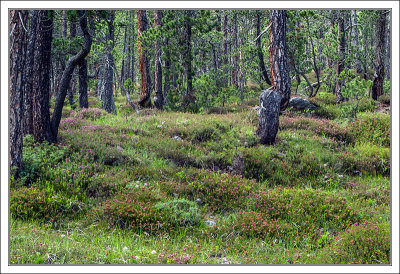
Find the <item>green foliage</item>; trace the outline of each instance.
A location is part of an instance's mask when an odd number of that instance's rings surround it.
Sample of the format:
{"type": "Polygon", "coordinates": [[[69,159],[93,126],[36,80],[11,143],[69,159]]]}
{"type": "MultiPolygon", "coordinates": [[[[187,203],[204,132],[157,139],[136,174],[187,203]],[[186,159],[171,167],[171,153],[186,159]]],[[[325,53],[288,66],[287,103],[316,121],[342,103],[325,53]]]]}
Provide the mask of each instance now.
{"type": "Polygon", "coordinates": [[[75,198],[67,198],[61,194],[57,194],[52,188],[42,189],[44,190],[32,187],[30,188],[22,188],[10,192],[10,212],[12,217],[25,220],[30,219],[41,219],[52,222],[56,221],[58,222],[62,221],[67,217],[73,217],[82,212],[83,204],[75,198]]]}
{"type": "Polygon", "coordinates": [[[386,94],[379,96],[378,99],[379,102],[386,105],[390,105],[391,103],[391,96],[386,94]]]}
{"type": "Polygon", "coordinates": [[[363,113],[359,115],[358,119],[352,122],[351,127],[352,132],[357,142],[367,142],[372,143],[383,146],[388,147],[390,146],[390,142],[391,136],[390,132],[391,124],[390,119],[390,115],[385,114],[381,113],[363,113]]]}
{"type": "Polygon", "coordinates": [[[330,246],[328,246],[324,252],[327,256],[320,259],[320,263],[347,264],[390,264],[390,228],[388,225],[376,224],[368,222],[359,224],[357,223],[338,235],[330,246]]]}
{"type": "Polygon", "coordinates": [[[184,199],[175,199],[177,200],[172,200],[164,202],[160,202],[155,205],[154,208],[160,211],[164,217],[166,222],[170,223],[173,226],[190,226],[197,225],[201,221],[201,217],[199,209],[197,203],[195,202],[184,199]]]}

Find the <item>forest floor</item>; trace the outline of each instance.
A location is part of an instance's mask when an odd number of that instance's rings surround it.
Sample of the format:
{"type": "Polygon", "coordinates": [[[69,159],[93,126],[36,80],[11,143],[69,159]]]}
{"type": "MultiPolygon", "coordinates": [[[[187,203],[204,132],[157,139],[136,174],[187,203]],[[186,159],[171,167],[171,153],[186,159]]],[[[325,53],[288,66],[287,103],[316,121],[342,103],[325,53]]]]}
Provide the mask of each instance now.
{"type": "Polygon", "coordinates": [[[118,115],[111,115],[98,108],[99,104],[92,97],[89,109],[72,111],[65,106],[58,145],[34,144],[31,135],[24,139],[24,169],[21,179],[11,182],[10,205],[11,218],[10,235],[11,264],[344,264],[352,263],[389,264],[391,259],[390,249],[391,195],[390,168],[390,114],[376,111],[383,105],[368,99],[361,101],[356,119],[348,118],[344,110],[354,102],[347,102],[337,107],[333,94],[321,93],[312,100],[321,107],[314,113],[288,111],[280,117],[280,126],[276,143],[270,146],[261,146],[255,134],[258,120],[255,107],[258,103],[257,95],[241,103],[217,108],[197,114],[147,109],[136,115],[122,97],[116,97],[118,115]]]}

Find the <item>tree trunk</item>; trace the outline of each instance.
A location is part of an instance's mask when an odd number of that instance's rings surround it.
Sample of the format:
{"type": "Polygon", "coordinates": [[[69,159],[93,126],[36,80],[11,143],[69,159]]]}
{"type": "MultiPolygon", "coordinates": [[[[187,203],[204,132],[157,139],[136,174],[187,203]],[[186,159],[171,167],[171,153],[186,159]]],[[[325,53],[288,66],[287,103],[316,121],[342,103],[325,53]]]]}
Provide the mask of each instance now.
{"type": "Polygon", "coordinates": [[[223,77],[224,81],[224,86],[227,86],[228,84],[227,74],[228,56],[228,14],[226,9],[224,12],[224,24],[223,22],[224,30],[223,52],[223,56],[224,54],[223,61],[223,65],[224,65],[223,69],[224,73],[223,77]]]}
{"type": "Polygon", "coordinates": [[[238,68],[238,63],[236,51],[238,47],[237,27],[237,13],[235,12],[233,16],[233,44],[232,46],[234,54],[232,60],[233,66],[232,75],[232,85],[234,85],[237,89],[238,87],[238,82],[237,78],[238,68]]]}
{"type": "Polygon", "coordinates": [[[272,10],[270,16],[270,25],[271,23],[269,41],[270,60],[271,82],[274,90],[282,95],[282,99],[280,107],[282,111],[288,107],[291,91],[291,82],[289,74],[289,69],[287,61],[286,42],[286,11],[282,10],[272,10]]]}
{"type": "Polygon", "coordinates": [[[388,23],[387,33],[385,41],[385,47],[386,51],[385,60],[385,79],[388,80],[390,79],[390,72],[391,58],[390,60],[391,52],[390,34],[391,30],[391,19],[390,17],[391,13],[389,13],[388,20],[387,19],[388,23]]]}
{"type": "Polygon", "coordinates": [[[49,16],[50,11],[43,10],[38,11],[38,24],[35,48],[33,74],[33,133],[35,141],[40,142],[46,141],[51,142],[55,141],[54,135],[52,134],[50,124],[50,111],[49,113],[50,104],[49,100],[50,94],[50,77],[51,55],[52,34],[53,28],[53,21],[51,16],[49,16]]]}
{"type": "MultiPolygon", "coordinates": [[[[70,86],[68,94],[68,99],[72,109],[73,107],[74,102],[74,98],[73,97],[76,92],[76,71],[74,70],[71,82],[70,81],[70,86]]],[[[76,36],[76,22],[72,21],[70,25],[70,41],[72,41],[76,36]]],[[[73,49],[72,48],[71,54],[76,54],[75,50],[73,49]]]]}
{"type": "MultiPolygon", "coordinates": [[[[263,80],[269,85],[271,85],[271,82],[268,76],[264,61],[264,58],[261,46],[261,38],[260,38],[256,40],[257,51],[259,62],[259,68],[262,74],[263,80]]],[[[260,11],[256,11],[257,18],[256,25],[256,39],[260,34],[260,11]]]]}
{"type": "Polygon", "coordinates": [[[33,105],[33,76],[34,56],[36,36],[37,32],[38,18],[38,13],[34,11],[29,11],[29,25],[28,42],[26,56],[25,67],[25,71],[23,76],[24,80],[24,104],[23,125],[24,135],[33,134],[33,115],[32,111],[33,105]]]}
{"type": "Polygon", "coordinates": [[[375,70],[373,83],[372,90],[372,99],[377,100],[379,96],[383,95],[383,83],[385,74],[384,69],[385,44],[386,17],[386,11],[380,11],[376,33],[376,41],[375,64],[375,70]]]}
{"type": "Polygon", "coordinates": [[[107,46],[106,47],[106,58],[104,78],[105,83],[104,84],[103,108],[109,113],[116,113],[116,109],[115,104],[113,98],[113,74],[112,59],[113,61],[112,51],[114,47],[114,27],[113,23],[115,18],[115,10],[109,11],[108,24],[108,32],[106,42],[107,46]]]}
{"type": "MultiPolygon", "coordinates": [[[[155,90],[155,94],[154,103],[158,110],[159,109],[163,109],[164,102],[164,98],[162,88],[162,76],[161,55],[161,38],[155,42],[155,78],[154,82],[155,84],[154,88],[155,90]]],[[[155,10],[154,13],[154,28],[157,28],[157,26],[161,26],[162,12],[161,10],[155,10]]]]}
{"type": "Polygon", "coordinates": [[[125,73],[126,69],[125,67],[125,63],[127,48],[127,27],[125,27],[124,36],[123,54],[121,68],[121,75],[120,82],[123,84],[125,81],[125,73]]]}
{"type": "Polygon", "coordinates": [[[188,106],[195,103],[195,97],[193,92],[192,79],[192,58],[193,60],[192,51],[192,25],[190,21],[190,19],[192,16],[192,11],[190,10],[186,10],[185,13],[185,32],[186,38],[185,36],[186,41],[184,57],[185,66],[186,70],[186,95],[184,99],[184,105],[188,106]]]}
{"type": "Polygon", "coordinates": [[[143,43],[144,43],[141,38],[141,34],[147,30],[147,18],[145,10],[137,10],[138,34],[138,46],[139,62],[141,78],[141,93],[140,98],[138,104],[142,107],[152,107],[151,98],[151,84],[149,64],[149,56],[148,51],[143,43]]]}
{"type": "Polygon", "coordinates": [[[88,108],[88,95],[87,91],[88,85],[88,75],[87,60],[85,59],[79,63],[79,106],[82,108],[88,108]]]}
{"type": "Polygon", "coordinates": [[[68,87],[72,77],[72,74],[76,66],[87,56],[90,51],[92,42],[92,38],[88,30],[86,14],[80,17],[80,27],[82,31],[84,38],[84,43],[81,49],[75,56],[71,57],[68,61],[65,69],[62,76],[59,89],[55,103],[54,110],[51,122],[51,130],[53,134],[55,140],[57,140],[58,130],[59,125],[61,118],[62,110],[65,99],[67,92],[68,87]]]}
{"type": "Polygon", "coordinates": [[[338,34],[337,36],[339,40],[338,47],[338,54],[339,58],[336,65],[336,88],[335,86],[336,102],[338,103],[342,102],[344,99],[341,92],[341,88],[343,85],[343,79],[341,79],[340,75],[343,70],[344,70],[345,54],[345,47],[346,43],[345,42],[344,21],[342,14],[338,14],[338,34]]]}
{"type": "Polygon", "coordinates": [[[257,132],[261,139],[260,141],[262,145],[263,144],[269,145],[274,143],[278,131],[279,123],[279,119],[280,107],[282,98],[281,93],[278,92],[272,87],[267,90],[262,92],[259,99],[259,122],[257,132]]]}
{"type": "Polygon", "coordinates": [[[11,168],[16,168],[16,170],[12,170],[13,175],[17,177],[23,164],[22,160],[23,138],[23,125],[22,120],[23,116],[23,83],[24,61],[26,50],[26,32],[24,29],[27,22],[27,11],[10,10],[9,14],[10,18],[10,50],[9,54],[10,58],[9,60],[10,64],[9,90],[10,110],[9,114],[10,132],[9,139],[10,145],[9,156],[11,168]]]}
{"type": "Polygon", "coordinates": [[[359,41],[358,37],[357,18],[357,12],[356,10],[352,10],[351,12],[352,26],[351,31],[352,29],[352,43],[354,48],[355,54],[355,64],[357,73],[362,73],[360,58],[359,53],[359,41]]]}

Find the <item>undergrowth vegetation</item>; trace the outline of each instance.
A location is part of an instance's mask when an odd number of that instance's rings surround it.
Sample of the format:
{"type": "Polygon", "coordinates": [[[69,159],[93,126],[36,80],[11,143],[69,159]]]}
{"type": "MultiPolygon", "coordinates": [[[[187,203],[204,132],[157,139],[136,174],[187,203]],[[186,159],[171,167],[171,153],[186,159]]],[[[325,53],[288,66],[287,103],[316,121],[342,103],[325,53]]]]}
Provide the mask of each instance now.
{"type": "Polygon", "coordinates": [[[62,263],[112,263],[210,264],[275,263],[346,264],[351,263],[390,264],[390,115],[376,112],[377,103],[365,98],[359,102],[357,119],[348,115],[346,108],[351,102],[336,105],[334,95],[322,92],[311,100],[320,107],[314,113],[299,113],[287,112],[280,117],[280,126],[276,143],[270,146],[262,146],[255,134],[257,127],[256,99],[249,99],[242,103],[225,101],[223,107],[210,107],[197,114],[143,109],[138,115],[131,110],[122,98],[116,98],[118,115],[112,115],[96,108],[68,110],[64,112],[60,127],[60,142],[56,145],[34,143],[32,136],[26,136],[24,140],[23,169],[18,180],[12,178],[10,194],[11,229],[11,264],[62,263]]]}

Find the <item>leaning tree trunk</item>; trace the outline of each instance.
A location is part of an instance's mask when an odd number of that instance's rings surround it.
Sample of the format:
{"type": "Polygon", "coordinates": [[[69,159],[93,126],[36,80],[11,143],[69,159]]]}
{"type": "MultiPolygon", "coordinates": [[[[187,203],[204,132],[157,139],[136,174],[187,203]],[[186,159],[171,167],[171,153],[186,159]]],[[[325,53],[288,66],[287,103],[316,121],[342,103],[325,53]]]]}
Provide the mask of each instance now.
{"type": "MultiPolygon", "coordinates": [[[[259,62],[259,68],[262,74],[263,80],[269,85],[271,85],[271,82],[268,76],[264,61],[264,58],[261,46],[261,38],[258,38],[256,41],[257,51],[259,62]]],[[[256,14],[257,15],[256,28],[256,39],[260,34],[260,13],[258,10],[256,14]]]]}
{"type": "Polygon", "coordinates": [[[286,32],[286,11],[282,10],[272,10],[270,16],[270,34],[269,38],[270,48],[270,66],[272,87],[260,95],[259,102],[259,126],[257,132],[261,139],[261,144],[272,144],[275,140],[279,125],[279,115],[280,111],[286,109],[289,102],[291,91],[291,83],[289,73],[289,69],[287,61],[286,32]]]}
{"type": "MultiPolygon", "coordinates": [[[[73,75],[71,80],[69,89],[68,94],[68,99],[72,109],[73,108],[74,102],[74,97],[73,99],[76,89],[76,70],[74,70],[73,75]]],[[[70,25],[70,37],[71,43],[73,40],[76,36],[76,22],[72,21],[70,25]]],[[[76,54],[75,50],[73,49],[72,48],[71,54],[76,54]]]]}
{"type": "Polygon", "coordinates": [[[106,42],[107,43],[106,50],[106,59],[104,77],[104,86],[103,105],[103,109],[110,113],[116,113],[116,109],[115,104],[113,98],[113,76],[114,72],[112,64],[113,57],[112,52],[114,45],[114,24],[113,26],[115,15],[115,11],[110,11],[109,15],[108,26],[108,32],[106,42]]]}
{"type": "Polygon", "coordinates": [[[10,149],[9,153],[10,165],[11,168],[16,168],[14,175],[18,176],[20,168],[22,167],[23,129],[22,120],[23,116],[23,78],[26,44],[26,31],[24,30],[27,20],[27,11],[10,10],[10,50],[10,69],[9,86],[10,112],[9,116],[10,130],[9,140],[10,144],[10,149]]]}
{"type": "Polygon", "coordinates": [[[36,36],[37,32],[38,18],[38,13],[34,11],[29,11],[29,25],[28,40],[26,58],[25,64],[24,81],[24,102],[23,127],[24,135],[33,134],[33,115],[32,111],[33,105],[33,74],[34,56],[36,36]]]}
{"type": "MultiPolygon", "coordinates": [[[[163,109],[164,102],[164,98],[162,88],[162,76],[161,55],[161,47],[160,43],[161,39],[160,37],[155,43],[155,78],[154,82],[155,94],[154,103],[158,110],[159,109],[163,109]]],[[[154,27],[157,28],[157,26],[161,26],[162,12],[161,10],[155,10],[154,13],[154,27]]]]}
{"type": "Polygon", "coordinates": [[[68,87],[72,77],[72,74],[76,66],[89,54],[91,47],[92,42],[92,38],[88,30],[87,19],[85,15],[80,16],[80,27],[82,31],[84,38],[84,43],[80,51],[74,56],[69,59],[60,81],[60,84],[55,103],[54,110],[51,122],[51,130],[53,134],[55,140],[57,140],[58,130],[61,118],[62,110],[66,96],[68,87]]]}
{"type": "Polygon", "coordinates": [[[385,74],[384,70],[385,40],[386,18],[386,11],[382,10],[379,15],[377,28],[376,35],[376,40],[375,65],[375,70],[373,83],[372,90],[372,99],[377,100],[379,96],[383,95],[383,83],[385,74]]]}
{"type": "Polygon", "coordinates": [[[336,88],[335,86],[336,102],[339,103],[343,101],[344,101],[341,91],[342,85],[343,87],[344,82],[340,75],[344,69],[345,57],[345,48],[346,44],[345,40],[344,21],[342,14],[339,14],[338,17],[338,35],[337,35],[339,40],[338,47],[338,58],[336,66],[336,88]]]}
{"type": "Polygon", "coordinates": [[[137,10],[138,34],[138,46],[139,62],[141,78],[141,94],[138,103],[141,107],[152,107],[151,98],[151,84],[149,64],[149,56],[148,51],[144,45],[141,37],[142,33],[147,30],[147,19],[145,10],[137,10]]]}
{"type": "Polygon", "coordinates": [[[46,141],[51,142],[55,142],[55,136],[51,130],[50,119],[50,104],[49,100],[50,94],[50,78],[51,56],[52,33],[53,27],[53,21],[51,16],[49,16],[50,11],[43,10],[38,11],[38,24],[34,57],[33,78],[33,133],[35,141],[40,142],[46,141]]]}

